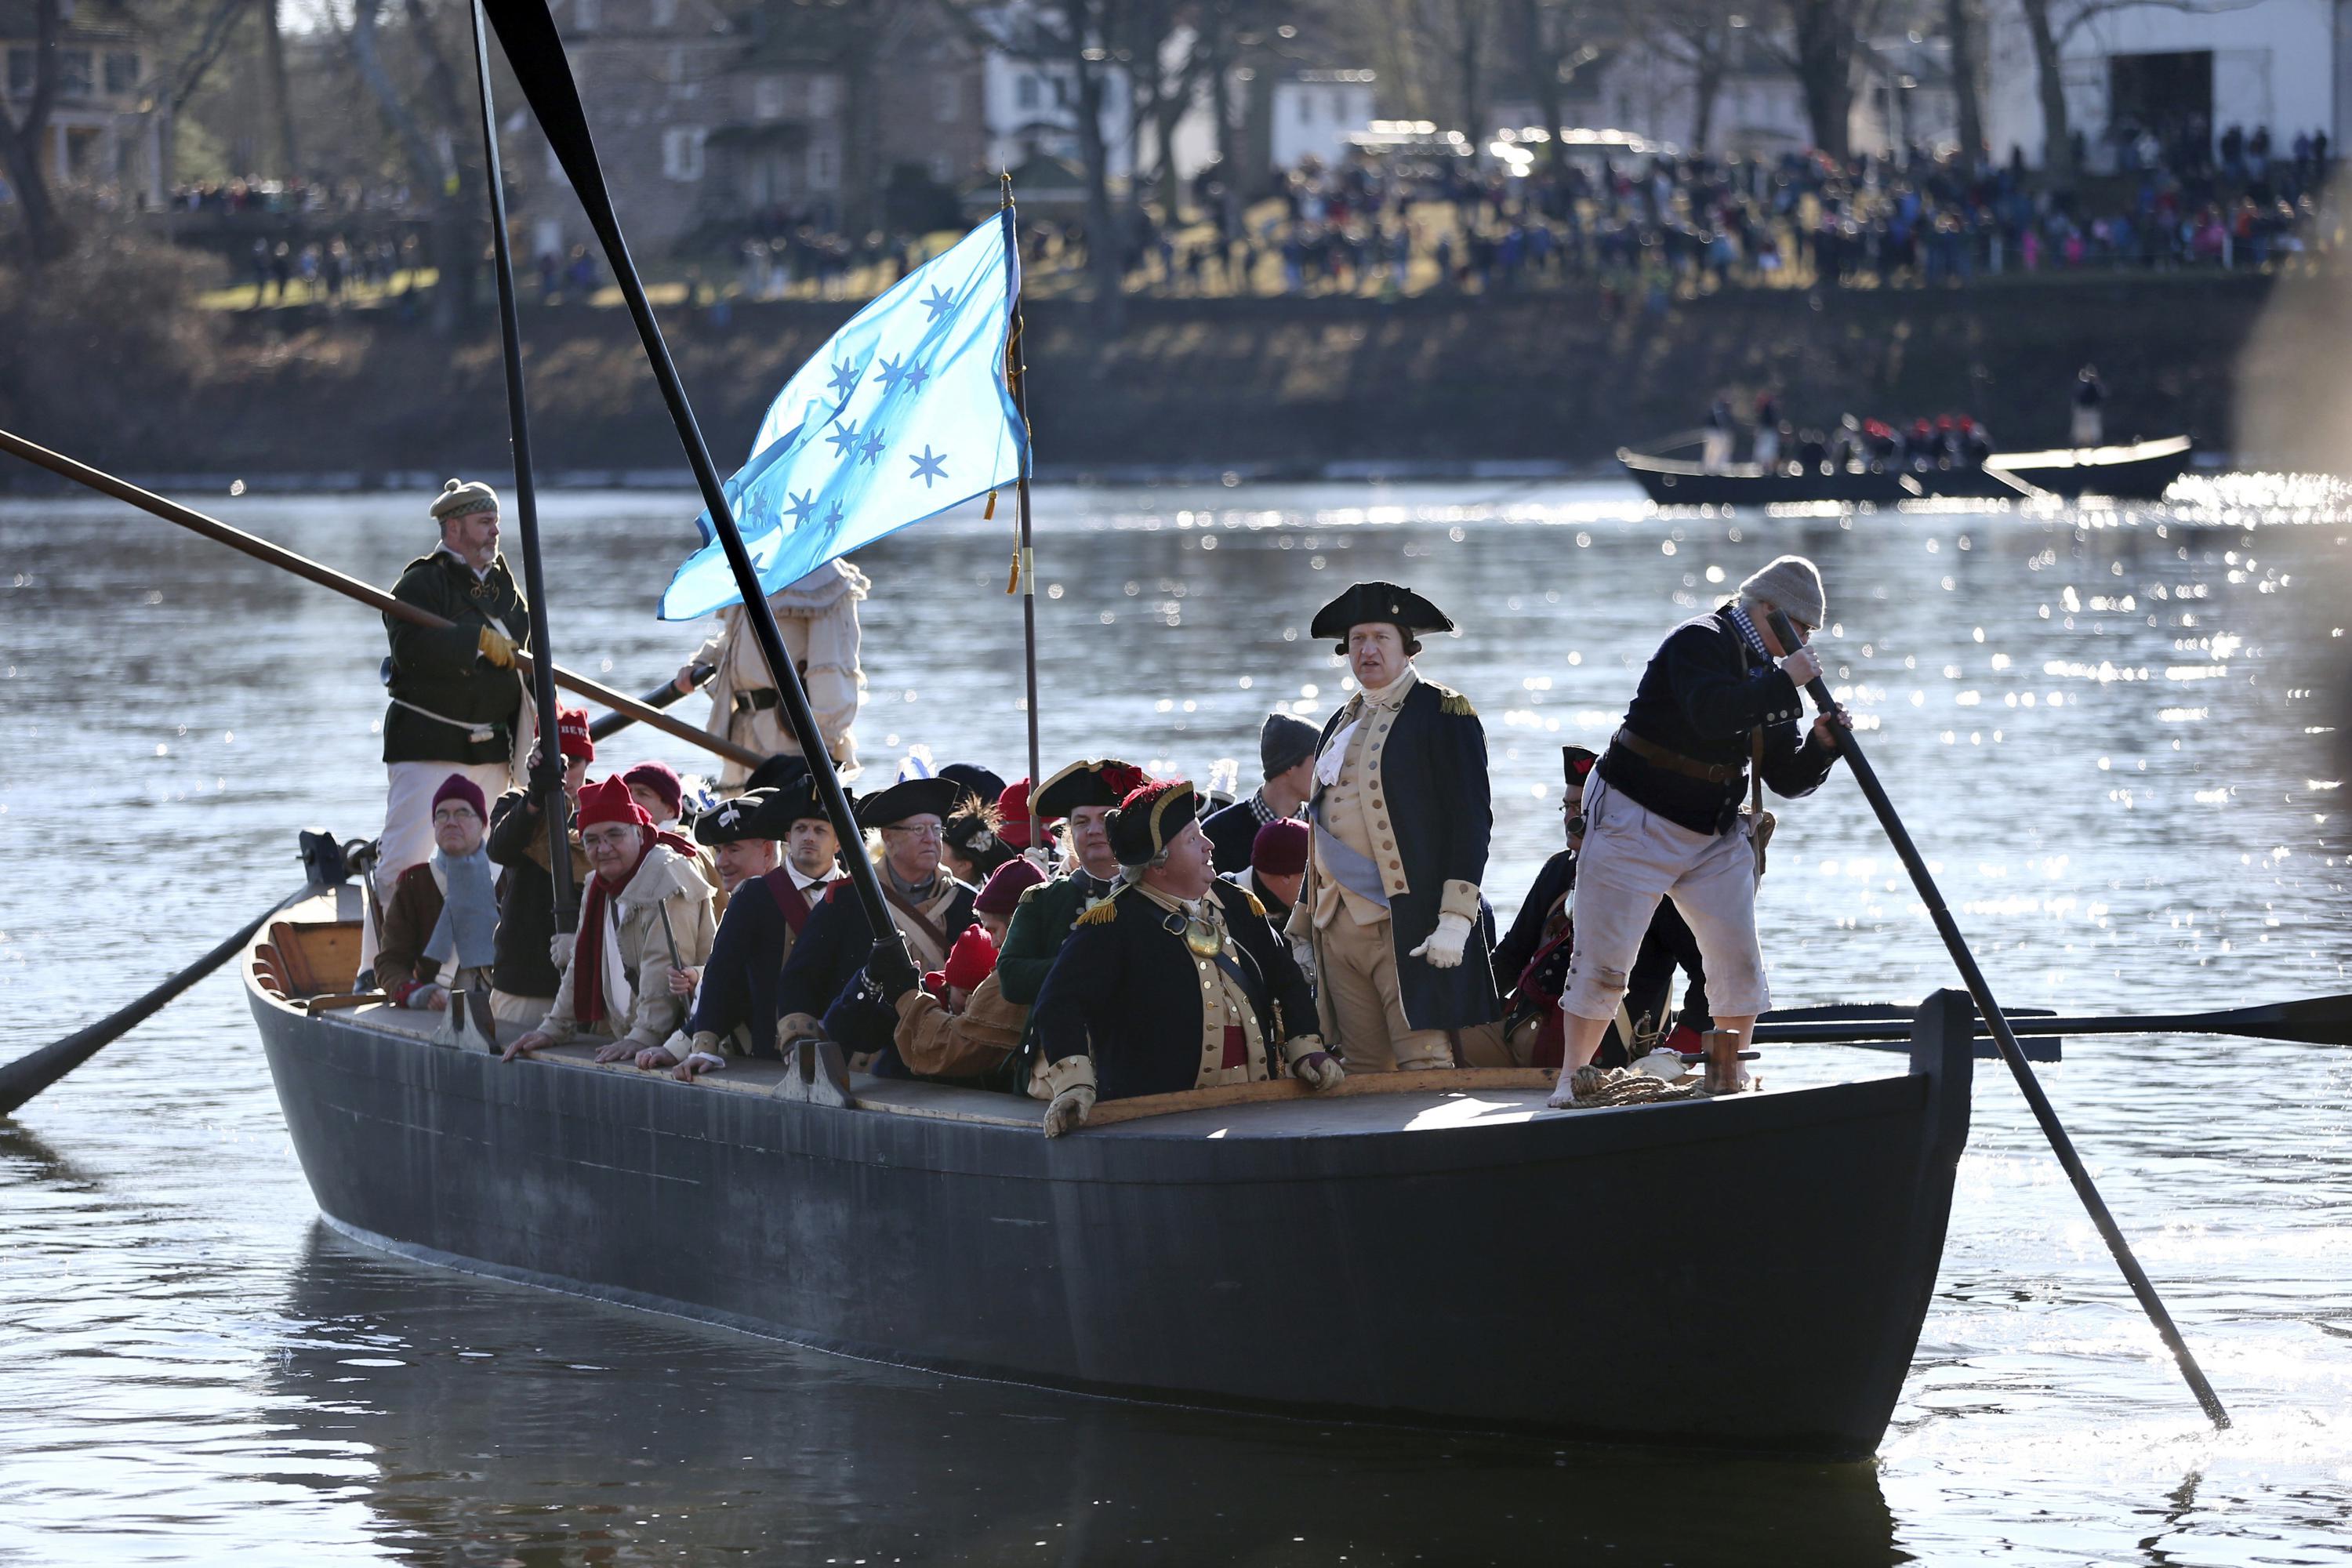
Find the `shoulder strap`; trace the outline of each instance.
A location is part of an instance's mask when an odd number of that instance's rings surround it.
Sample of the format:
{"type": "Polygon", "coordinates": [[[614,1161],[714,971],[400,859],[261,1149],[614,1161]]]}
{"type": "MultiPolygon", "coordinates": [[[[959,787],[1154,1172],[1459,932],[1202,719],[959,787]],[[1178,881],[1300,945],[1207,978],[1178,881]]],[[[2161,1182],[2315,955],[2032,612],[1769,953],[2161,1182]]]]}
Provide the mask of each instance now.
{"type": "Polygon", "coordinates": [[[1763,805],[1762,796],[1761,769],[1764,752],[1764,729],[1759,725],[1751,730],[1750,744],[1751,761],[1750,777],[1751,788],[1751,808],[1760,812],[1763,805]]]}

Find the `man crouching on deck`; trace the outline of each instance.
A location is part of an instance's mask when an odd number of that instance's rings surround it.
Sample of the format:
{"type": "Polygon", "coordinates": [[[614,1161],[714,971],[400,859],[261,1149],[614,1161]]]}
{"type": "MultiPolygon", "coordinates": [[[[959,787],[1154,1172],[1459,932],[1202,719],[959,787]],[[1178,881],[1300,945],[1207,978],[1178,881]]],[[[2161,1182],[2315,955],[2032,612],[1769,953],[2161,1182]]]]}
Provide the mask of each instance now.
{"type": "Polygon", "coordinates": [[[1672,897],[1697,941],[1717,1029],[1738,1032],[1742,1043],[1769,1001],[1753,909],[1760,869],[1753,816],[1742,810],[1750,760],[1774,792],[1791,798],[1810,794],[1826,778],[1838,752],[1837,730],[1825,714],[1801,738],[1801,687],[1820,674],[1820,659],[1809,647],[1784,648],[1769,623],[1776,607],[1794,625],[1801,645],[1824,619],[1824,595],[1818,570],[1803,558],[1783,555],[1744,582],[1734,603],[1676,627],[1653,656],[1620,730],[1586,784],[1582,806],[1587,824],[1577,877],[1574,947],[1564,1000],[1565,1053],[1551,1106],[1572,1106],[1571,1077],[1592,1059],[1622,1001],[1627,977],[1661,896],[1672,897]]]}
{"type": "Polygon", "coordinates": [[[1121,866],[1119,888],[1083,914],[1056,958],[1037,1002],[1033,1024],[1053,1097],[1043,1124],[1047,1136],[1059,1136],[1083,1124],[1097,1100],[1267,1079],[1272,1059],[1315,1089],[1335,1086],[1345,1075],[1314,1032],[1315,1002],[1288,950],[1249,892],[1215,878],[1212,845],[1198,824],[1201,798],[1188,781],[1160,781],[1136,788],[1108,818],[1108,838],[1121,866]]]}

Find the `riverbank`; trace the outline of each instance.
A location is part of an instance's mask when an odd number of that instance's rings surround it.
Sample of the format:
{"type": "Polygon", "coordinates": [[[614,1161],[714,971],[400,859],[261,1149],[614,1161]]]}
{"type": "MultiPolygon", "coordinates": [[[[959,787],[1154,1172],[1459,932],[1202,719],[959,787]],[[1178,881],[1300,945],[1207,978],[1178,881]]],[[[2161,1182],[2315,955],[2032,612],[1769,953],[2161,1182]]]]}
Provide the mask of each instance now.
{"type": "MultiPolygon", "coordinates": [[[[1830,426],[1845,412],[1891,418],[1971,413],[2012,449],[2063,442],[2069,385],[2081,364],[2095,362],[2109,386],[2111,435],[2192,433],[2208,450],[2231,445],[2240,363],[2273,289],[2267,277],[2107,275],[2000,281],[1957,290],[1727,291],[1652,312],[1614,304],[1597,290],[1489,297],[1134,300],[1119,338],[1098,340],[1082,304],[1045,300],[1028,307],[1030,392],[1040,476],[1064,479],[1543,478],[1609,471],[1612,451],[1696,426],[1712,396],[1776,384],[1790,420],[1830,426]]],[[[215,318],[202,353],[93,352],[56,379],[20,375],[0,389],[5,426],[103,467],[148,476],[310,489],[407,488],[508,462],[501,371],[493,322],[453,342],[397,312],[292,310],[215,318]]],[[[677,486],[685,473],[677,442],[625,312],[556,306],[528,310],[524,326],[537,461],[549,484],[677,486]]],[[[795,301],[668,312],[664,325],[721,468],[740,460],[769,398],[856,307],[795,301]]]]}

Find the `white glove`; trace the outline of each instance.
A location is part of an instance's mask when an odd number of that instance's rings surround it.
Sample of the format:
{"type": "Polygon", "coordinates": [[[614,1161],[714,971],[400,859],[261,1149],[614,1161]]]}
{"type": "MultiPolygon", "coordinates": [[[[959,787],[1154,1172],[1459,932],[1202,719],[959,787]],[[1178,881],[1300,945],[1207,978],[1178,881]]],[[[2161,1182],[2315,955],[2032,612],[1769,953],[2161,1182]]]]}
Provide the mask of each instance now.
{"type": "Polygon", "coordinates": [[[572,956],[575,933],[557,932],[551,938],[550,955],[551,963],[560,972],[567,968],[572,956]]]}
{"type": "Polygon", "coordinates": [[[1434,969],[1451,969],[1461,964],[1471,928],[1468,919],[1455,912],[1441,915],[1432,934],[1410,952],[1409,956],[1423,958],[1434,969]]]}
{"type": "Polygon", "coordinates": [[[1293,1076],[1318,1092],[1338,1086],[1346,1077],[1344,1068],[1338,1058],[1324,1051],[1317,1050],[1304,1055],[1293,1063],[1290,1069],[1293,1076]]]}
{"type": "Polygon", "coordinates": [[[1097,1091],[1091,1085],[1078,1084],[1064,1089],[1055,1095],[1048,1108],[1043,1123],[1045,1134],[1050,1138],[1061,1136],[1083,1125],[1096,1104],[1097,1091]]]}

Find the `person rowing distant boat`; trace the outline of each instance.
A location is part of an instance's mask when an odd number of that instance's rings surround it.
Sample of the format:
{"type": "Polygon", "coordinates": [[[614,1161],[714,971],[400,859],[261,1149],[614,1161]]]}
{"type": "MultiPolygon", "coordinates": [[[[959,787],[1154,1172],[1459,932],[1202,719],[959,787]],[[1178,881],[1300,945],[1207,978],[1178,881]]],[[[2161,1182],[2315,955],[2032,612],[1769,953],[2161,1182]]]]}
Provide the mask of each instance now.
{"type": "Polygon", "coordinates": [[[1753,910],[1770,818],[1760,810],[1760,785],[1790,798],[1810,795],[1826,779],[1839,751],[1838,729],[1826,713],[1801,735],[1801,689],[1822,672],[1819,656],[1808,646],[1783,647],[1769,623],[1777,608],[1805,639],[1823,620],[1826,600],[1819,571],[1810,560],[1781,555],[1741,584],[1736,600],[1677,627],[1653,656],[1620,729],[1584,787],[1584,839],[1578,866],[1574,942],[1564,1005],[1565,1053],[1551,1105],[1572,1106],[1574,1074],[1591,1062],[1627,992],[1631,970],[1661,897],[1672,897],[1698,943],[1717,1029],[1736,1032],[1742,1046],[1769,998],[1753,910]],[[1759,776],[1751,809],[1742,810],[1751,765],[1759,776]]]}

